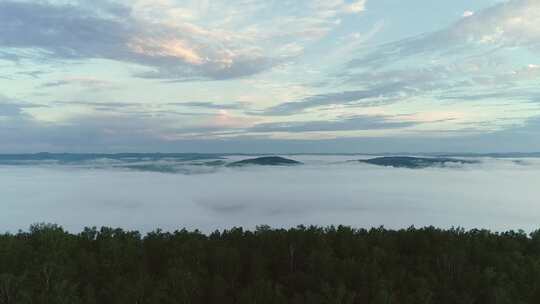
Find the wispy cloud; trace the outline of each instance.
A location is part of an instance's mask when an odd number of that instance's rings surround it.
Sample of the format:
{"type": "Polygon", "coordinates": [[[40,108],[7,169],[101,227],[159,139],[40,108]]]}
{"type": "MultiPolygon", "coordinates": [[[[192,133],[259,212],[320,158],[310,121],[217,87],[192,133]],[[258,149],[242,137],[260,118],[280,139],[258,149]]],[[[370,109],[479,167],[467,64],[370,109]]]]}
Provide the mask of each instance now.
{"type": "Polygon", "coordinates": [[[54,103],[57,105],[69,106],[70,105],[78,105],[95,107],[98,106],[102,107],[121,108],[132,107],[141,106],[141,103],[127,102],[103,102],[97,101],[93,102],[85,101],[55,101],[54,103]]]}
{"type": "Polygon", "coordinates": [[[92,77],[70,77],[62,79],[45,83],[41,86],[46,88],[57,87],[72,85],[77,85],[82,87],[98,89],[111,89],[115,87],[115,85],[113,82],[92,77]]]}
{"type": "Polygon", "coordinates": [[[366,6],[367,0],[355,0],[354,2],[345,5],[344,8],[345,11],[351,13],[358,13],[363,12],[366,8],[366,6]]]}
{"type": "Polygon", "coordinates": [[[350,131],[374,130],[393,129],[407,128],[419,124],[418,122],[410,121],[400,121],[392,117],[378,116],[357,116],[349,117],[333,120],[300,122],[298,121],[274,123],[269,123],[259,124],[246,131],[264,133],[270,132],[286,132],[291,133],[314,132],[350,131]]]}
{"type": "Polygon", "coordinates": [[[491,97],[507,95],[509,91],[522,91],[521,96],[531,91],[534,85],[530,82],[540,78],[540,71],[535,62],[516,64],[504,51],[512,49],[516,52],[539,52],[540,38],[540,5],[537,1],[521,0],[513,0],[501,3],[467,16],[445,29],[374,47],[363,48],[357,51],[356,57],[347,64],[335,75],[336,83],[351,89],[333,93],[326,93],[309,96],[297,101],[288,101],[269,108],[262,112],[263,115],[286,115],[299,114],[305,111],[331,105],[363,106],[383,105],[408,100],[415,97],[431,98],[436,103],[436,97],[443,95],[476,95],[480,92],[490,92],[491,97]]]}
{"type": "Polygon", "coordinates": [[[405,60],[417,55],[428,56],[471,56],[471,54],[484,54],[506,48],[524,47],[534,52],[539,52],[540,34],[540,2],[532,0],[512,0],[503,2],[492,7],[476,13],[460,20],[446,29],[382,45],[371,52],[351,62],[350,66],[364,66],[379,67],[392,62],[405,60]]]}
{"type": "Polygon", "coordinates": [[[10,99],[4,96],[0,95],[0,117],[8,118],[12,119],[13,118],[17,118],[26,117],[25,111],[26,109],[39,108],[48,107],[47,105],[30,103],[25,102],[21,102],[17,100],[10,99]]]}
{"type": "Polygon", "coordinates": [[[342,105],[363,104],[372,105],[375,100],[380,104],[388,104],[420,97],[431,100],[435,104],[439,103],[439,96],[458,96],[464,101],[477,101],[484,97],[487,102],[502,98],[516,97],[515,102],[529,102],[536,98],[534,82],[540,78],[540,72],[534,58],[540,51],[540,2],[527,0],[513,0],[502,2],[483,10],[466,12],[466,17],[442,30],[358,50],[355,59],[349,61],[336,76],[336,82],[348,87],[359,87],[364,89],[334,94],[325,94],[309,97],[297,102],[287,102],[268,109],[267,114],[285,115],[299,113],[304,110],[330,104],[342,105]],[[522,60],[516,61],[515,56],[521,56],[522,60]]]}
{"type": "MultiPolygon", "coordinates": [[[[226,79],[242,77],[259,73],[296,57],[306,42],[322,37],[335,25],[332,21],[346,4],[339,1],[333,4],[312,3],[307,1],[296,4],[306,9],[305,15],[289,14],[285,4],[277,15],[267,15],[273,7],[280,4],[261,1],[238,2],[244,6],[242,14],[221,3],[213,3],[195,8],[177,5],[174,1],[138,1],[131,5],[112,1],[102,0],[89,5],[81,0],[67,4],[51,1],[32,2],[8,0],[0,2],[0,49],[29,49],[38,51],[39,56],[63,59],[76,59],[99,58],[136,63],[148,67],[149,71],[136,74],[141,77],[175,79],[226,79]],[[255,18],[261,18],[261,14],[272,27],[246,26],[241,25],[255,18]],[[199,21],[216,15],[226,19],[209,21],[203,26],[199,21]],[[227,16],[234,17],[234,21],[227,21],[227,16]],[[295,24],[294,28],[286,28],[291,24],[295,24]]],[[[24,55],[20,52],[3,54],[4,59],[14,59],[24,55]]],[[[362,2],[349,5],[358,12],[363,6],[362,2]]]]}
{"type": "Polygon", "coordinates": [[[466,18],[466,17],[470,17],[474,15],[474,12],[469,10],[468,10],[464,12],[462,16],[466,18]]]}
{"type": "Polygon", "coordinates": [[[388,84],[383,84],[363,90],[346,91],[333,93],[322,94],[310,96],[298,101],[286,102],[269,108],[257,114],[271,116],[284,116],[298,114],[306,110],[323,106],[334,105],[352,105],[356,104],[371,105],[377,104],[380,105],[390,101],[387,99],[381,101],[381,97],[390,98],[397,98],[403,93],[402,90],[405,90],[402,83],[392,83],[388,84]]]}
{"type": "Polygon", "coordinates": [[[246,103],[238,102],[234,102],[225,104],[212,102],[178,102],[174,103],[168,103],[168,105],[197,108],[211,109],[222,110],[236,110],[243,109],[246,107],[246,103]]]}

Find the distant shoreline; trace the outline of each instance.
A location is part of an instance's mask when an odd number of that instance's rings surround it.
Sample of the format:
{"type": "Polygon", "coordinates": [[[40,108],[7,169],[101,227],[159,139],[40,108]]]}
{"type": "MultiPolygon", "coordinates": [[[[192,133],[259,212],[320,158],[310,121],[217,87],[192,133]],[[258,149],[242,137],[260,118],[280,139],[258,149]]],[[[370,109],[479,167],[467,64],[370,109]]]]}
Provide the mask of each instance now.
{"type": "Polygon", "coordinates": [[[236,153],[232,152],[221,153],[187,152],[113,152],[109,153],[97,152],[31,152],[27,153],[0,153],[0,157],[13,156],[61,156],[70,155],[93,156],[119,156],[123,155],[127,156],[131,155],[136,156],[158,156],[162,157],[173,156],[185,156],[190,155],[205,156],[255,156],[278,155],[294,156],[295,155],[331,156],[333,155],[338,156],[420,156],[445,157],[486,157],[501,158],[524,157],[540,157],[540,152],[489,152],[485,153],[479,152],[477,153],[469,152],[394,152],[369,153],[357,152],[326,153],[306,152],[284,152],[252,153],[240,152],[236,153]]]}

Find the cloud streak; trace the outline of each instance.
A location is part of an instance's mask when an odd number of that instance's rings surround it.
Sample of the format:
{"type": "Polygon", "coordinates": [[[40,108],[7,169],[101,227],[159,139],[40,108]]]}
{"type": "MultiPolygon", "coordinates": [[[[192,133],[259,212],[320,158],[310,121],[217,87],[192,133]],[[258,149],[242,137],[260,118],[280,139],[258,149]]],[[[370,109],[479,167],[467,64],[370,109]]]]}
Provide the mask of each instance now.
{"type": "Polygon", "coordinates": [[[18,118],[27,117],[25,110],[28,109],[49,107],[46,105],[29,103],[25,103],[14,100],[9,99],[1,95],[0,96],[0,117],[11,119],[18,118]]]}
{"type": "Polygon", "coordinates": [[[335,105],[347,105],[362,104],[367,105],[380,104],[377,99],[384,97],[388,98],[392,97],[396,98],[400,96],[402,87],[404,87],[399,83],[392,83],[373,87],[365,90],[356,90],[322,94],[310,96],[298,101],[286,102],[266,109],[260,113],[260,115],[277,116],[284,116],[298,114],[310,109],[324,106],[335,105]]]}
{"type": "Polygon", "coordinates": [[[414,126],[418,124],[418,122],[410,121],[402,121],[392,120],[388,117],[380,116],[354,116],[332,121],[327,121],[289,122],[271,123],[259,124],[247,130],[247,131],[252,132],[264,133],[271,132],[288,132],[292,133],[315,132],[351,131],[372,130],[397,129],[405,128],[414,126]]]}
{"type": "Polygon", "coordinates": [[[178,102],[174,103],[169,103],[168,105],[185,107],[200,108],[206,109],[227,110],[237,110],[242,109],[246,107],[246,103],[236,102],[224,104],[223,104],[212,102],[178,102]]]}

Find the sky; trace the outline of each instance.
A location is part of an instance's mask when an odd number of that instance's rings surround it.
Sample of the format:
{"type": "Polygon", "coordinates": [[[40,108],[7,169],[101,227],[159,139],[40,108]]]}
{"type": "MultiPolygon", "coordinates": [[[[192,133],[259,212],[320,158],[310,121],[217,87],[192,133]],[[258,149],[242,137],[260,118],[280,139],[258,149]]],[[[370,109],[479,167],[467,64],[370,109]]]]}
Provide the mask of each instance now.
{"type": "Polygon", "coordinates": [[[327,152],[373,153],[382,152],[540,152],[540,0],[454,0],[450,1],[400,0],[137,0],[129,1],[107,0],[0,0],[0,153],[49,152],[327,152]]]}

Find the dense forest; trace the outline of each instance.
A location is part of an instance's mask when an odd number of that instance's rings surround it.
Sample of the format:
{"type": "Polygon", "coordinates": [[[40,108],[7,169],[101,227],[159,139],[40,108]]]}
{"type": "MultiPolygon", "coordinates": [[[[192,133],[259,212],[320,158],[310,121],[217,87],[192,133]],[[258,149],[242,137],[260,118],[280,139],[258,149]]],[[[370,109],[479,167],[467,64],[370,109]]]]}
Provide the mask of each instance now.
{"type": "Polygon", "coordinates": [[[289,303],[328,303],[427,304],[540,303],[540,231],[528,235],[523,232],[494,233],[483,230],[412,228],[396,231],[379,228],[367,230],[344,227],[299,227],[292,229],[272,229],[263,225],[252,232],[238,228],[206,235],[197,231],[153,232],[143,236],[138,232],[107,228],[88,228],[77,234],[72,234],[55,225],[40,224],[15,234],[0,235],[0,304],[127,303],[251,303],[256,304],[289,303]]]}

